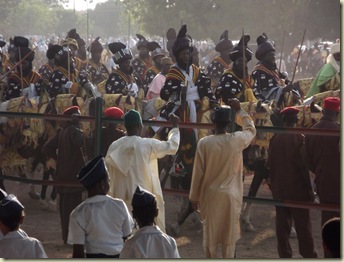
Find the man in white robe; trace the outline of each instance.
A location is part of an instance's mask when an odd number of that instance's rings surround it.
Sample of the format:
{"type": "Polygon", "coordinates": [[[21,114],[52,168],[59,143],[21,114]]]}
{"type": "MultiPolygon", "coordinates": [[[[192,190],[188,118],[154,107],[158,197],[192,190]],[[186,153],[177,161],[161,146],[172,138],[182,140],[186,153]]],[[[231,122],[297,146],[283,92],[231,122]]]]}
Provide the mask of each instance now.
{"type": "Polygon", "coordinates": [[[203,224],[203,245],[205,252],[207,258],[217,258],[217,245],[222,244],[222,258],[234,258],[235,254],[235,246],[237,241],[240,237],[240,225],[239,221],[243,197],[243,181],[242,177],[243,165],[242,151],[251,143],[256,134],[256,130],[253,122],[249,115],[240,107],[239,99],[230,99],[229,106],[217,108],[212,116],[212,120],[215,125],[215,135],[211,135],[203,138],[198,142],[194,164],[189,199],[195,209],[199,210],[203,224]],[[235,118],[238,125],[242,126],[242,131],[238,131],[233,133],[227,133],[227,129],[230,122],[231,108],[237,111],[235,118]]]}
{"type": "Polygon", "coordinates": [[[163,196],[159,178],[157,159],[169,155],[173,155],[177,152],[180,140],[180,135],[178,127],[179,118],[173,114],[170,115],[173,127],[169,133],[167,141],[162,141],[152,138],[144,138],[140,137],[142,129],[142,120],[140,114],[134,110],[129,110],[124,117],[124,123],[127,130],[127,136],[121,138],[115,141],[111,144],[105,157],[106,165],[108,169],[110,177],[110,196],[121,199],[126,203],[129,210],[131,210],[131,205],[132,197],[137,186],[141,186],[156,196],[159,212],[156,223],[161,230],[165,232],[165,212],[163,196]]]}

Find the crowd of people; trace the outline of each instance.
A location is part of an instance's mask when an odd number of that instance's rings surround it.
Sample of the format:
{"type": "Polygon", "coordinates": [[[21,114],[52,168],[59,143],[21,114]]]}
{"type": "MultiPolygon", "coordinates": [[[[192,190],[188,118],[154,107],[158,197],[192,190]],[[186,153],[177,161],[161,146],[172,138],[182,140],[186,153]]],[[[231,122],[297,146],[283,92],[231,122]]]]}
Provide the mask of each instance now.
{"type": "MultiPolygon", "coordinates": [[[[61,94],[72,94],[79,97],[100,97],[105,94],[119,94],[145,100],[160,98],[166,102],[155,118],[171,122],[172,128],[163,127],[156,130],[156,138],[142,137],[143,126],[141,113],[133,109],[124,113],[119,107],[106,108],[103,115],[115,119],[123,118],[125,126],[109,125],[103,128],[104,142],[101,155],[94,158],[84,154],[85,135],[79,123],[80,107],[75,105],[59,113],[71,117],[58,130],[56,134],[43,145],[42,152],[57,161],[53,180],[74,183],[81,183],[83,187],[57,186],[62,237],[63,243],[73,245],[73,257],[102,258],[180,258],[175,239],[166,234],[165,207],[158,169],[158,160],[168,155],[174,156],[173,167],[178,176],[170,179],[176,188],[189,190],[190,194],[180,211],[174,231],[178,231],[185,220],[191,213],[198,212],[203,225],[203,245],[206,258],[217,258],[217,246],[222,246],[222,258],[235,258],[236,243],[240,237],[240,217],[243,201],[243,150],[248,147],[256,135],[255,125],[251,117],[241,107],[240,102],[274,101],[282,116],[284,125],[289,128],[296,124],[298,109],[288,104],[285,94],[290,93],[302,99],[300,92],[288,77],[288,73],[277,68],[275,43],[264,33],[257,37],[257,48],[254,53],[249,47],[250,35],[244,34],[235,46],[229,38],[227,30],[222,33],[215,49],[219,54],[203,69],[200,64],[200,53],[187,31],[187,25],[182,25],[178,33],[172,28],[168,30],[166,47],[155,41],[148,41],[143,35],[137,34],[136,57],[124,42],[111,42],[105,48],[97,37],[87,46],[75,29],[70,30],[65,38],[57,44],[50,44],[46,51],[47,62],[36,72],[33,66],[35,52],[28,39],[22,36],[15,36],[8,47],[8,54],[1,52],[1,100],[7,101],[24,95],[39,101],[45,97],[52,100],[61,94]],[[215,129],[206,131],[194,128],[179,128],[179,121],[191,123],[213,123],[215,129]],[[103,49],[110,49],[114,65],[107,66],[102,59],[103,49]],[[254,55],[258,62],[249,73],[248,65],[254,55]],[[83,199],[82,193],[87,190],[87,199],[83,199]],[[235,132],[228,131],[234,124],[235,132]]],[[[340,137],[275,134],[270,141],[268,157],[266,164],[270,171],[272,197],[279,200],[315,201],[309,173],[314,173],[317,193],[321,204],[340,204],[340,137]]],[[[31,238],[19,228],[24,216],[22,204],[13,196],[3,192],[0,204],[0,245],[15,246],[12,234],[16,234],[26,253],[7,251],[0,255],[6,258],[31,258],[46,257],[43,246],[37,239],[31,238]]],[[[309,209],[276,207],[276,232],[279,256],[285,258],[293,257],[289,242],[290,231],[293,221],[297,233],[301,255],[306,258],[313,258],[318,256],[314,249],[309,209]]],[[[311,95],[328,90],[340,89],[340,42],[331,46],[326,64],[322,66],[317,77],[323,80],[315,82],[311,95]]],[[[340,125],[336,122],[340,109],[340,99],[331,97],[323,101],[323,118],[313,128],[339,129],[340,125]]],[[[331,249],[335,244],[327,242],[328,235],[334,234],[327,224],[328,220],[340,217],[340,213],[323,211],[321,224],[324,228],[324,247],[325,257],[337,256],[340,251],[331,249]]],[[[1,41],[1,48],[5,46],[7,42],[1,41]]]]}

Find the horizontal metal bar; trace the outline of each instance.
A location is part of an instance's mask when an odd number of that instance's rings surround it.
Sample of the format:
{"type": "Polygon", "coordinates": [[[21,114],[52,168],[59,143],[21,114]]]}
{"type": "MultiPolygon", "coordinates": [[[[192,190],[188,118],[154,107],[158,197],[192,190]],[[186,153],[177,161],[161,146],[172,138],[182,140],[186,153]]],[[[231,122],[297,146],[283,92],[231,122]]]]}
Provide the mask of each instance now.
{"type": "MultiPolygon", "coordinates": [[[[270,205],[284,207],[301,208],[310,209],[331,211],[338,212],[340,211],[340,206],[331,204],[320,204],[308,202],[293,201],[283,200],[284,201],[279,200],[251,197],[244,196],[243,199],[244,202],[260,204],[265,205],[270,205]]],[[[12,181],[16,181],[29,184],[40,185],[62,186],[67,187],[83,187],[80,183],[65,181],[38,180],[12,176],[0,175],[0,179],[8,180],[12,181]]],[[[182,190],[166,189],[166,188],[161,191],[168,194],[179,195],[187,197],[189,196],[189,190],[182,190]]]]}
{"type": "MultiPolygon", "coordinates": [[[[316,135],[333,136],[340,136],[340,130],[330,129],[321,129],[299,128],[273,127],[260,126],[256,126],[257,132],[285,133],[292,134],[316,135]]],[[[72,117],[68,116],[59,114],[51,114],[31,113],[9,112],[0,112],[0,116],[11,117],[36,118],[42,118],[46,120],[54,120],[67,121],[72,117]]],[[[180,122],[179,125],[180,128],[208,129],[213,129],[215,125],[208,123],[200,123],[180,122]]],[[[161,121],[147,120],[143,120],[143,124],[146,126],[153,126],[172,127],[172,123],[169,121],[161,121]]],[[[124,119],[113,119],[104,117],[102,120],[105,123],[124,123],[124,119]]],[[[79,121],[83,121],[94,122],[96,117],[88,116],[78,116],[79,121]]]]}

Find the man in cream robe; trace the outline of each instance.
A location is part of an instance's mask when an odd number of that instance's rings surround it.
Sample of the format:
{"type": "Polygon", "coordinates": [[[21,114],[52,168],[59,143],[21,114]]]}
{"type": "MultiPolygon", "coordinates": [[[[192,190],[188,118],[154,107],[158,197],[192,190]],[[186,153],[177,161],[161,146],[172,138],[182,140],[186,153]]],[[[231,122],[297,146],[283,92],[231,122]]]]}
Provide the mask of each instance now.
{"type": "Polygon", "coordinates": [[[163,196],[159,178],[157,159],[169,155],[175,155],[178,149],[180,140],[180,135],[178,127],[179,118],[171,113],[171,119],[173,127],[169,133],[167,141],[162,141],[152,138],[142,138],[140,135],[142,128],[142,122],[140,114],[136,110],[131,110],[124,115],[124,123],[127,130],[127,136],[121,138],[115,141],[111,144],[105,157],[106,165],[108,169],[110,177],[110,195],[116,198],[120,198],[126,203],[129,210],[132,210],[131,203],[133,195],[137,186],[141,186],[155,195],[158,204],[159,212],[156,223],[161,230],[165,232],[165,212],[163,196]]]}
{"type": "Polygon", "coordinates": [[[215,125],[215,135],[211,135],[203,138],[199,141],[197,146],[192,177],[191,188],[189,198],[195,209],[199,209],[200,214],[203,221],[203,245],[205,252],[207,258],[217,258],[217,245],[222,244],[222,258],[233,258],[235,254],[235,246],[237,241],[240,237],[240,227],[239,220],[243,197],[243,181],[242,177],[243,165],[242,151],[249,145],[255,136],[256,132],[253,121],[245,111],[240,108],[239,100],[235,99],[230,99],[229,104],[233,109],[238,110],[236,114],[236,123],[242,127],[243,131],[231,133],[227,133],[227,127],[230,122],[231,108],[227,106],[215,109],[212,118],[215,125]]]}

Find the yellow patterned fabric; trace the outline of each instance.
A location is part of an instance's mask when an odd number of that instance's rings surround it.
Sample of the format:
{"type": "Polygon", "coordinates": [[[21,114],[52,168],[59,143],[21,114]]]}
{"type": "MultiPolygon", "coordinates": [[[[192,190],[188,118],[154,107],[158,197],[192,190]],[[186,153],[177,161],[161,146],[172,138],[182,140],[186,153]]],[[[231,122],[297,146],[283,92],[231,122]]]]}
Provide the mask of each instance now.
{"type": "MultiPolygon", "coordinates": [[[[241,104],[241,108],[248,113],[254,122],[256,127],[257,126],[273,126],[270,117],[272,113],[272,110],[269,104],[262,103],[261,105],[264,109],[258,111],[264,111],[262,112],[257,112],[256,108],[258,104],[257,102],[242,102],[244,103],[239,103],[241,104]]],[[[251,145],[258,145],[259,149],[263,148],[265,149],[265,153],[264,157],[266,160],[270,140],[273,135],[273,133],[267,132],[257,132],[256,136],[251,143],[251,145]]],[[[257,152],[262,153],[262,149],[257,152]]],[[[261,157],[263,156],[258,156],[261,157]]]]}
{"type": "Polygon", "coordinates": [[[313,81],[314,81],[314,77],[310,78],[299,79],[298,82],[300,89],[304,95],[307,94],[313,81]]]}
{"type": "Polygon", "coordinates": [[[107,109],[107,108],[115,106],[118,107],[123,110],[124,113],[132,109],[135,109],[135,98],[131,96],[124,96],[120,94],[105,94],[103,95],[104,105],[103,110],[107,109]]]}

